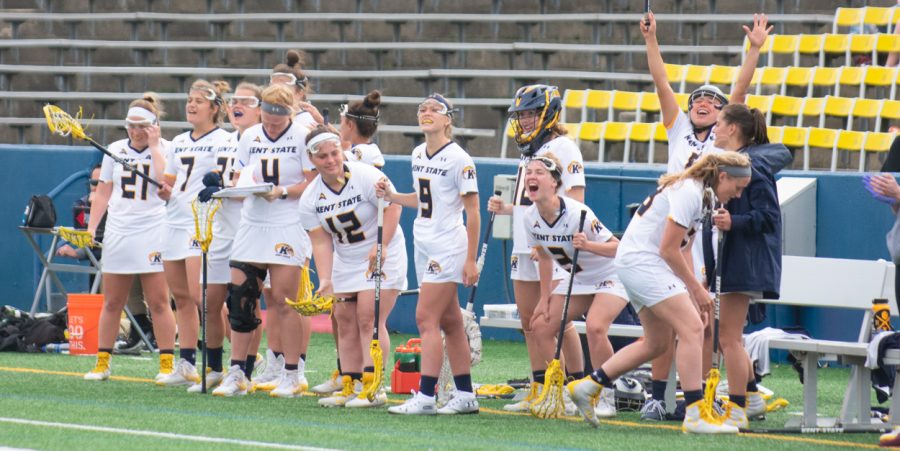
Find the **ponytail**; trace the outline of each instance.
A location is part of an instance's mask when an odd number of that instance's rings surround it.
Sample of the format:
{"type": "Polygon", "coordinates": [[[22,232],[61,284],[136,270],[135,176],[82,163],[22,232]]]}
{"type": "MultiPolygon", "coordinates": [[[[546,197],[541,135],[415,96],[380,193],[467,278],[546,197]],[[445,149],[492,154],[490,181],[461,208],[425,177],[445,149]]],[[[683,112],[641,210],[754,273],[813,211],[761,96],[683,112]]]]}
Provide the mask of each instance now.
{"type": "Polygon", "coordinates": [[[749,157],[741,153],[735,152],[722,152],[717,154],[708,154],[702,157],[687,169],[681,173],[664,175],[659,180],[659,186],[665,188],[677,182],[688,179],[695,179],[699,181],[706,187],[716,187],[721,166],[729,166],[734,167],[749,168],[751,164],[749,157]]]}
{"type": "Polygon", "coordinates": [[[759,109],[755,108],[750,109],[745,104],[730,104],[724,107],[721,114],[725,122],[736,125],[736,127],[744,141],[742,145],[757,145],[769,143],[765,116],[759,109]]]}

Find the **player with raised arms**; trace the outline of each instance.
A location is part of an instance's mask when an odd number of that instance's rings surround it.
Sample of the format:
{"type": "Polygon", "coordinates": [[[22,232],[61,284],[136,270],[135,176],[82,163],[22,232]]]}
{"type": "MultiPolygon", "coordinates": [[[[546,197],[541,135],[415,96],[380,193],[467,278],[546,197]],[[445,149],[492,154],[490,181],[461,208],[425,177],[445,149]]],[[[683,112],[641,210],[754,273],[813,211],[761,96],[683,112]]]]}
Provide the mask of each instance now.
{"type": "Polygon", "coordinates": [[[592,399],[605,387],[611,387],[616,378],[654,358],[666,350],[673,336],[677,336],[679,342],[676,361],[685,399],[686,410],[682,431],[697,433],[738,433],[738,428],[720,422],[711,415],[703,401],[702,384],[702,350],[704,338],[704,323],[713,305],[708,289],[700,283],[691,270],[691,244],[715,201],[725,202],[739,196],[750,181],[750,159],[732,151],[703,156],[683,173],[661,177],[657,191],[644,201],[629,224],[617,250],[615,264],[620,280],[625,286],[629,299],[638,310],[645,337],[620,350],[589,376],[568,384],[567,389],[586,421],[598,426],[592,399]]]}
{"type": "MultiPolygon", "coordinates": [[[[174,360],[175,321],[169,302],[168,292],[161,255],[165,213],[165,201],[159,197],[157,187],[115,162],[109,156],[103,156],[98,186],[91,208],[88,230],[94,237],[102,217],[107,213],[102,256],[104,302],[99,321],[98,353],[95,368],[83,376],[87,380],[107,380],[110,375],[110,358],[119,328],[121,316],[135,277],[141,278],[144,296],[153,318],[153,330],[159,350],[159,379],[172,373],[174,360]]],[[[109,147],[109,151],[119,156],[156,181],[164,172],[170,142],[160,138],[159,119],[163,113],[161,103],[157,95],[149,93],[130,103],[125,122],[128,138],[114,142],[109,147]]]]}
{"type": "Polygon", "coordinates": [[[415,415],[478,413],[479,406],[473,391],[470,371],[471,357],[457,293],[459,283],[470,286],[477,282],[478,274],[476,263],[480,224],[477,178],[474,163],[466,151],[452,140],[452,123],[453,107],[442,95],[434,93],[418,106],[418,125],[425,135],[425,142],[414,149],[411,156],[414,193],[395,193],[386,179],[378,183],[376,190],[386,201],[417,209],[418,215],[414,223],[415,263],[420,290],[416,313],[416,322],[422,341],[420,390],[401,405],[389,408],[389,413],[415,415]],[[440,410],[436,408],[435,389],[442,366],[444,340],[457,392],[440,410]]]}
{"type": "Polygon", "coordinates": [[[232,345],[231,362],[222,383],[212,392],[216,395],[230,396],[246,394],[250,385],[245,373],[253,334],[261,322],[255,311],[267,270],[271,277],[272,298],[267,300],[267,321],[278,321],[283,354],[275,357],[284,361],[283,370],[270,394],[274,397],[295,397],[307,388],[298,334],[305,332],[300,317],[285,304],[285,299],[296,296],[300,280],[300,268],[308,263],[311,253],[310,239],[300,223],[298,199],[314,175],[306,151],[305,139],[309,129],[293,120],[293,98],[289,87],[277,84],[268,87],[261,94],[261,124],[254,125],[241,134],[234,167],[241,186],[246,179],[247,184],[270,183],[275,186],[269,191],[245,198],[240,221],[232,246],[231,265],[231,282],[228,286],[227,303],[232,345]]]}
{"type": "MultiPolygon", "coordinates": [[[[387,394],[382,389],[371,402],[363,396],[356,396],[373,377],[374,365],[367,346],[374,326],[376,241],[379,200],[375,194],[375,184],[386,177],[381,171],[368,164],[345,160],[340,138],[330,126],[319,126],[307,136],[307,150],[310,159],[319,174],[304,191],[300,201],[300,217],[310,236],[319,282],[319,294],[333,294],[337,299],[333,308],[333,316],[339,324],[339,355],[341,359],[342,389],[319,401],[320,405],[328,407],[367,407],[384,405],[387,401],[387,394]]],[[[384,217],[382,277],[380,294],[379,335],[382,355],[388,356],[390,349],[386,321],[401,290],[406,288],[407,259],[404,236],[399,226],[402,207],[397,203],[385,207],[384,217]]]]}

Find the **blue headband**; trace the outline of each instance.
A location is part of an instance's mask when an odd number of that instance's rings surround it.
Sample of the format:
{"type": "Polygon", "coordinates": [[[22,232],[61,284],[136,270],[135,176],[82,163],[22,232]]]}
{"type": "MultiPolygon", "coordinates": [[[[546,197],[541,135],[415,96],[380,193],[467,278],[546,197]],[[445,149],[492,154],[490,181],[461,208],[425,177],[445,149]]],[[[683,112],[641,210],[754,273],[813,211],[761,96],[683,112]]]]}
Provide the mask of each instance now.
{"type": "Polygon", "coordinates": [[[737,166],[724,165],[720,165],[719,170],[727,174],[732,177],[752,177],[752,170],[750,166],[745,167],[737,166]]]}
{"type": "Polygon", "coordinates": [[[270,103],[263,101],[261,104],[261,110],[266,113],[281,116],[289,116],[292,114],[291,110],[287,107],[280,105],[270,103]]]}

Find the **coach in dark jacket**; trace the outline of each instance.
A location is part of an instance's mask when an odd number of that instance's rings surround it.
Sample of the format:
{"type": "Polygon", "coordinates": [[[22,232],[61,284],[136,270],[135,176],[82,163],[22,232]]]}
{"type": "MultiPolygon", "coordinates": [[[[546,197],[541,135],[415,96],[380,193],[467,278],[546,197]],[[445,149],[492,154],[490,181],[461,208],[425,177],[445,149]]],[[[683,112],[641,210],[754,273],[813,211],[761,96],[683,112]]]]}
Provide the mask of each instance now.
{"type": "MultiPolygon", "coordinates": [[[[715,146],[726,151],[735,151],[747,154],[751,160],[751,181],[739,198],[733,199],[724,207],[717,210],[711,221],[724,236],[724,247],[717,259],[721,262],[722,278],[719,324],[720,328],[719,338],[728,370],[729,398],[728,408],[730,420],[745,428],[748,420],[765,414],[766,404],[757,389],[750,359],[743,346],[742,333],[751,298],[778,298],[781,278],[781,215],[774,175],[792,161],[791,154],[784,146],[769,144],[764,115],[757,109],[750,109],[741,103],[725,106],[719,117],[715,130],[715,146]]],[[[704,232],[706,248],[711,247],[710,232],[704,232]]],[[[708,280],[716,279],[708,269],[708,280]]],[[[705,251],[705,256],[713,254],[705,251]]]]}

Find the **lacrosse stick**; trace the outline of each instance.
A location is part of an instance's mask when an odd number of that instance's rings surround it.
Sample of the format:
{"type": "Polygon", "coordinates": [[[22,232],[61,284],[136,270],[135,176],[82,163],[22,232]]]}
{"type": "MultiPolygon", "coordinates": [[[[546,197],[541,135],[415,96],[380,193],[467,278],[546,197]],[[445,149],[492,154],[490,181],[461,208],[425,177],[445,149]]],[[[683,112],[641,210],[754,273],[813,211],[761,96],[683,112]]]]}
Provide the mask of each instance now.
{"type": "MultiPolygon", "coordinates": [[[[481,359],[482,347],[481,332],[474,313],[474,301],[478,285],[478,281],[472,286],[465,309],[461,309],[464,322],[464,326],[467,336],[470,348],[472,365],[479,363],[481,359]]],[[[476,263],[477,267],[477,274],[480,275],[483,268],[488,246],[488,241],[492,230],[495,217],[495,213],[491,213],[489,219],[488,225],[485,231],[482,239],[480,253],[476,263]]],[[[495,191],[495,196],[501,196],[501,191],[495,191]]]]}
{"type": "Polygon", "coordinates": [[[83,127],[79,121],[82,116],[82,111],[79,107],[79,111],[74,118],[70,115],[60,108],[54,105],[47,104],[42,108],[47,121],[48,126],[51,132],[59,135],[65,137],[69,136],[86,141],[118,163],[133,173],[143,178],[158,188],[163,187],[160,183],[150,177],[148,173],[138,170],[138,168],[112,153],[106,148],[85,134],[83,127]]]}
{"type": "Polygon", "coordinates": [[[61,238],[69,243],[74,247],[81,248],[101,247],[100,243],[94,243],[93,238],[89,232],[85,230],[77,230],[67,227],[57,227],[56,232],[61,238]]]}
{"type": "MultiPolygon", "coordinates": [[[[650,12],[650,0],[646,0],[645,2],[645,6],[644,10],[645,14],[650,12]]],[[[647,19],[645,19],[644,23],[646,27],[650,26],[649,16],[647,19]]]]}
{"type": "MultiPolygon", "coordinates": [[[[720,377],[719,367],[720,363],[719,346],[720,294],[721,290],[722,268],[722,255],[725,233],[723,230],[718,230],[718,236],[716,262],[715,269],[715,291],[713,311],[714,315],[713,334],[713,350],[712,367],[707,377],[704,398],[704,408],[711,419],[717,421],[721,424],[725,419],[725,414],[718,414],[715,408],[716,389],[719,383],[720,377]]],[[[710,212],[711,216],[715,210],[715,208],[710,212]]],[[[712,219],[709,224],[712,225],[712,219]]]]}
{"type": "Polygon", "coordinates": [[[191,204],[195,227],[195,234],[194,238],[200,246],[202,253],[202,291],[201,304],[202,308],[201,321],[201,340],[203,344],[201,376],[201,393],[207,393],[206,375],[208,358],[206,334],[207,327],[207,290],[208,272],[207,263],[209,247],[213,238],[213,218],[221,206],[221,200],[215,198],[205,203],[196,198],[191,204]]]}
{"type": "Polygon", "coordinates": [[[384,199],[379,197],[377,207],[377,232],[375,266],[375,272],[374,277],[375,285],[374,320],[373,337],[370,346],[370,352],[373,363],[374,371],[372,380],[362,391],[359,396],[364,397],[371,402],[374,401],[377,394],[382,388],[384,371],[383,358],[379,337],[380,306],[382,271],[384,207],[384,199]]]}
{"type": "Polygon", "coordinates": [[[330,314],[335,300],[334,295],[321,295],[313,291],[313,285],[310,279],[310,270],[308,266],[304,266],[301,270],[301,277],[295,301],[288,298],[285,299],[286,304],[303,316],[316,316],[322,314],[330,314]]]}
{"type": "MultiPolygon", "coordinates": [[[[577,271],[577,262],[580,250],[576,248],[572,260],[567,290],[563,306],[560,328],[558,333],[554,359],[549,363],[545,373],[545,383],[541,394],[530,406],[531,414],[539,418],[559,418],[565,414],[565,409],[563,393],[565,378],[560,361],[561,349],[573,284],[575,275],[577,271]]],[[[580,234],[583,230],[587,211],[582,209],[580,217],[578,230],[580,234]]]]}

